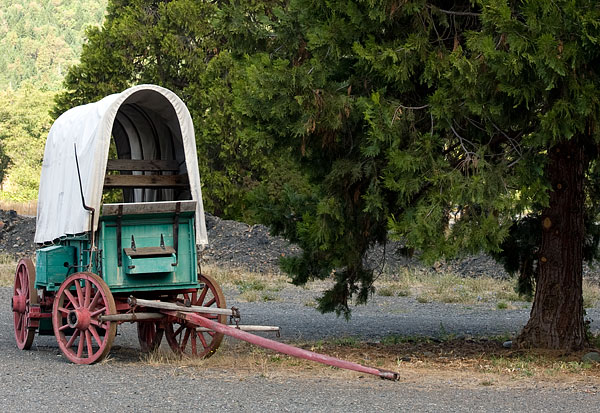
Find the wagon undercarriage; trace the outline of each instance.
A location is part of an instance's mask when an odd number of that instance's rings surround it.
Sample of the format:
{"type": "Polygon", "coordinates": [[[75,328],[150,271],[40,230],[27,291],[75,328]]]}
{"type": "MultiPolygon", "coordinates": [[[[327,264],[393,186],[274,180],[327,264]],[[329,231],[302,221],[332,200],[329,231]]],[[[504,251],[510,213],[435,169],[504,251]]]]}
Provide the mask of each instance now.
{"type": "Polygon", "coordinates": [[[238,307],[225,308],[225,302],[220,289],[214,280],[207,276],[199,276],[204,286],[197,290],[187,290],[159,294],[159,299],[152,300],[133,297],[113,296],[101,278],[92,273],[76,273],[66,279],[53,299],[43,298],[38,302],[29,299],[28,283],[33,265],[28,259],[22,259],[18,267],[12,304],[15,321],[15,335],[20,349],[29,349],[42,320],[52,319],[53,331],[62,352],[71,361],[78,364],[90,364],[102,360],[109,352],[115,337],[118,324],[126,322],[137,322],[139,344],[143,352],[150,352],[158,349],[164,336],[174,353],[194,357],[210,357],[220,345],[224,334],[274,351],[336,367],[379,376],[384,379],[397,380],[400,376],[395,372],[369,367],[306,350],[249,333],[254,332],[276,332],[279,336],[279,328],[274,326],[243,325],[239,323],[241,316],[238,307]]]}

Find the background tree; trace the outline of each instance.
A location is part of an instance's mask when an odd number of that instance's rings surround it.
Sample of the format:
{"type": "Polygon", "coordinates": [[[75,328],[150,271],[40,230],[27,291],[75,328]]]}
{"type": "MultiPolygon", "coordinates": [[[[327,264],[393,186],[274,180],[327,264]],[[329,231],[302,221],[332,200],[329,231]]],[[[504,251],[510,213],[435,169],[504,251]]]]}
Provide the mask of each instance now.
{"type": "MultiPolygon", "coordinates": [[[[599,6],[593,1],[547,1],[529,2],[495,1],[455,2],[449,11],[443,2],[411,2],[335,1],[324,4],[298,0],[290,4],[289,17],[297,20],[297,48],[287,50],[286,65],[271,57],[268,65],[261,65],[252,87],[256,97],[258,90],[288,91],[288,99],[303,110],[293,110],[283,118],[296,124],[297,135],[285,134],[277,141],[296,148],[297,160],[314,189],[309,192],[263,197],[264,218],[273,228],[303,246],[303,256],[287,259],[285,265],[296,283],[333,274],[337,284],[320,299],[320,310],[348,313],[348,300],[355,295],[360,303],[372,292],[373,270],[364,267],[362,256],[376,242],[384,242],[389,231],[409,247],[422,251],[425,261],[485,249],[511,260],[501,247],[519,235],[514,222],[527,215],[539,214],[537,253],[526,267],[538,274],[534,303],[530,320],[516,342],[523,346],[576,349],[586,346],[581,289],[584,246],[592,233],[597,214],[597,87],[599,6]],[[271,72],[283,79],[277,86],[268,83],[271,72]],[[300,65],[293,64],[301,53],[305,56],[300,65]],[[291,80],[304,88],[290,89],[291,80]]],[[[262,110],[253,116],[262,119],[270,98],[252,105],[262,110]]]]}
{"type": "Polygon", "coordinates": [[[67,68],[77,62],[83,40],[84,29],[90,25],[99,24],[102,20],[107,1],[85,0],[0,0],[0,106],[0,198],[22,201],[36,199],[39,180],[44,143],[50,126],[48,112],[52,105],[55,93],[59,90],[67,68]]]}
{"type": "Polygon", "coordinates": [[[586,345],[581,294],[582,262],[586,248],[595,254],[593,238],[598,203],[597,178],[598,59],[600,32],[600,7],[592,0],[519,1],[487,0],[447,2],[418,0],[336,0],[321,2],[308,0],[195,2],[187,0],[158,2],[111,1],[105,27],[91,32],[79,64],[67,75],[68,92],[60,97],[56,112],[141,82],[159,83],[178,92],[190,107],[198,134],[200,163],[209,210],[239,218],[253,204],[256,218],[302,247],[303,253],[282,262],[298,285],[312,278],[334,277],[336,283],[320,300],[318,309],[350,315],[350,301],[365,302],[373,291],[373,269],[365,266],[364,255],[375,243],[385,243],[389,236],[403,240],[407,250],[418,250],[425,261],[485,250],[538,276],[531,318],[517,342],[523,346],[576,349],[586,345]],[[537,228],[540,237],[520,238],[525,222],[537,228]],[[530,245],[531,256],[509,245],[530,245]]]}
{"type": "Polygon", "coordinates": [[[18,92],[8,91],[0,91],[0,151],[5,151],[5,166],[10,162],[10,168],[2,168],[2,158],[0,154],[0,176],[3,186],[0,198],[21,201],[36,199],[38,190],[40,166],[42,162],[46,137],[51,124],[51,119],[49,113],[52,106],[52,92],[41,91],[30,84],[25,84],[18,92]],[[3,171],[6,171],[6,180],[3,175],[3,171]]]}
{"type": "Polygon", "coordinates": [[[73,106],[97,100],[109,94],[119,92],[134,84],[147,83],[159,84],[174,91],[187,103],[194,120],[197,141],[199,164],[205,195],[205,208],[223,217],[252,219],[246,214],[246,193],[264,176],[269,174],[275,161],[274,157],[268,156],[271,146],[270,137],[247,124],[236,108],[239,104],[234,85],[241,82],[246,55],[270,48],[272,10],[282,1],[244,1],[212,2],[189,0],[162,1],[116,0],[110,2],[103,27],[91,29],[81,55],[81,63],[70,70],[65,79],[66,91],[57,98],[54,114],[56,116],[73,106]]]}

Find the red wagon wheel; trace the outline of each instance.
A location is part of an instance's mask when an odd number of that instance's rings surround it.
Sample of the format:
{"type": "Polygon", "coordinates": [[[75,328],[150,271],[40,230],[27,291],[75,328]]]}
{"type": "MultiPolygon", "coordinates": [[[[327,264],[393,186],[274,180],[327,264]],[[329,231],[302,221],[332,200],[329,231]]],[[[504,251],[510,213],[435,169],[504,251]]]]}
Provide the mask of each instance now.
{"type": "Polygon", "coordinates": [[[23,258],[18,263],[14,282],[13,295],[11,305],[13,313],[15,336],[18,348],[24,350],[30,349],[35,335],[36,327],[30,327],[30,306],[38,303],[37,292],[35,288],[35,268],[31,259],[27,258],[23,258]]]}
{"type": "MultiPolygon", "coordinates": [[[[183,321],[177,321],[173,323],[167,323],[165,329],[165,336],[170,346],[175,353],[184,354],[195,357],[210,357],[217,349],[220,345],[224,335],[212,331],[206,332],[197,330],[197,326],[191,323],[183,321]]],[[[214,279],[205,275],[201,275],[199,281],[205,284],[204,287],[192,293],[177,297],[179,301],[189,301],[191,305],[221,308],[226,308],[226,303],[221,289],[214,279]]],[[[208,314],[200,314],[209,319],[225,324],[227,320],[226,315],[208,314]]]]}
{"type": "Polygon", "coordinates": [[[69,360],[77,364],[90,364],[102,360],[108,353],[115,338],[117,323],[108,321],[102,321],[98,318],[103,315],[116,314],[116,308],[113,296],[107,285],[98,275],[86,272],[72,274],[61,284],[53,304],[52,319],[55,337],[61,350],[69,360]]]}
{"type": "Polygon", "coordinates": [[[146,321],[144,322],[138,322],[137,327],[138,337],[141,349],[141,351],[147,353],[151,352],[155,350],[159,347],[163,337],[164,329],[160,325],[160,323],[152,321],[146,321]]]}

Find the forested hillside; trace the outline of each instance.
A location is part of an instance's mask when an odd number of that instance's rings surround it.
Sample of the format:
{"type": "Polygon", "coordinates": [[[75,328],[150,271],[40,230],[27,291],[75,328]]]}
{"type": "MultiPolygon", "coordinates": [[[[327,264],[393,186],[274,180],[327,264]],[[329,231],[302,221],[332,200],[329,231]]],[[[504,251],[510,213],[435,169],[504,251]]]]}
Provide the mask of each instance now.
{"type": "Polygon", "coordinates": [[[0,0],[0,89],[18,89],[24,81],[31,81],[38,87],[53,90],[59,90],[64,74],[70,65],[77,64],[86,27],[100,24],[106,7],[106,0],[0,0]]]}
{"type": "Polygon", "coordinates": [[[61,90],[63,78],[69,67],[78,63],[86,28],[99,25],[102,21],[108,0],[0,0],[0,184],[0,199],[27,200],[37,198],[37,189],[45,139],[51,124],[49,111],[53,104],[55,94],[61,90]]]}

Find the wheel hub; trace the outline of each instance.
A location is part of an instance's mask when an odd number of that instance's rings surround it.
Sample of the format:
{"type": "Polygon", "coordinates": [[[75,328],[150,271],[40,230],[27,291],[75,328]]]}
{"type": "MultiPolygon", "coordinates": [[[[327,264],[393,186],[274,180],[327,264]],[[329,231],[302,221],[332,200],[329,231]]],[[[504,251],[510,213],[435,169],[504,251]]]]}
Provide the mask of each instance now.
{"type": "Polygon", "coordinates": [[[91,323],[91,314],[87,309],[83,308],[79,308],[71,311],[68,313],[67,318],[68,325],[73,328],[80,330],[87,330],[91,323]]]}
{"type": "Polygon", "coordinates": [[[14,312],[21,313],[25,313],[26,311],[27,305],[27,301],[24,295],[16,295],[14,296],[13,296],[11,304],[13,313],[14,312]]]}

